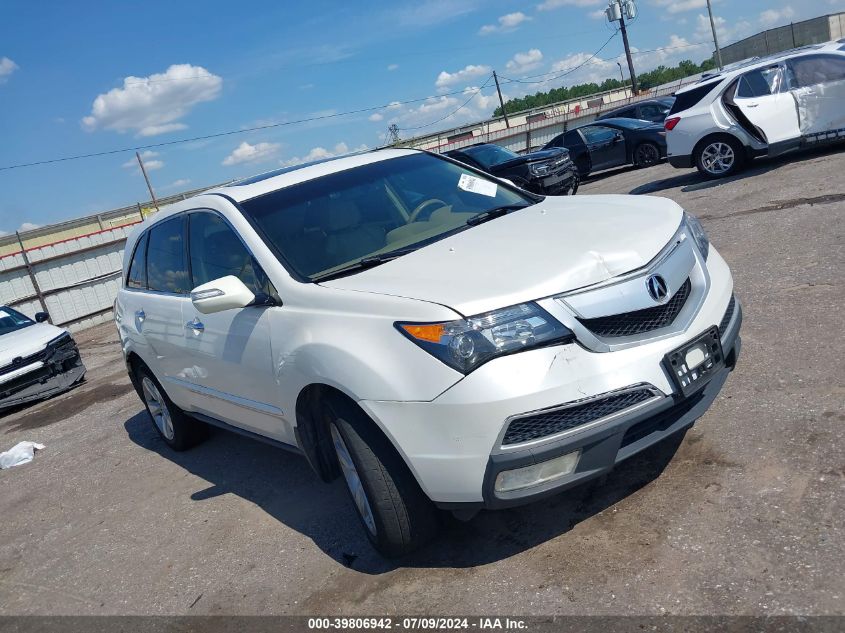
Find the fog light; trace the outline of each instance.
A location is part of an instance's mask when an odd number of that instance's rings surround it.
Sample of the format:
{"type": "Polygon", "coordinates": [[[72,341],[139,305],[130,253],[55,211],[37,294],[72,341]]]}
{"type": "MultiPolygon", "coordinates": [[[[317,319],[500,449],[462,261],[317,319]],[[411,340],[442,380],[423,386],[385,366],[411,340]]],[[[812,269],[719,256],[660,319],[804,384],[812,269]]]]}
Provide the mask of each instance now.
{"type": "Polygon", "coordinates": [[[581,452],[579,448],[579,450],[536,464],[520,468],[500,472],[496,477],[495,492],[507,492],[538,485],[560,478],[573,472],[577,465],[581,452]]]}

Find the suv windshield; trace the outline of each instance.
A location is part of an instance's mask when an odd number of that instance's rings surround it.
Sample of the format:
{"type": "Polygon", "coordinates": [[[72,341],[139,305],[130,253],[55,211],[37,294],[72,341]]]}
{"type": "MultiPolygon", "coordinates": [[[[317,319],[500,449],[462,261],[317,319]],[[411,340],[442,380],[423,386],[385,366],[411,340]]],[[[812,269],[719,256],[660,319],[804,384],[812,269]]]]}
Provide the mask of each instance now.
{"type": "Polygon", "coordinates": [[[271,248],[300,276],[311,280],[328,275],[363,259],[399,252],[405,253],[467,228],[467,220],[479,214],[504,207],[519,207],[533,204],[536,199],[508,188],[475,172],[433,155],[421,153],[381,161],[342,171],[294,185],[242,202],[240,207],[271,248]]]}
{"type": "Polygon", "coordinates": [[[500,146],[493,144],[476,146],[464,148],[462,151],[474,159],[486,169],[503,162],[520,157],[517,153],[500,146]]]}
{"type": "Polygon", "coordinates": [[[35,322],[22,314],[6,306],[0,307],[0,336],[10,333],[35,324],[35,322]]]}

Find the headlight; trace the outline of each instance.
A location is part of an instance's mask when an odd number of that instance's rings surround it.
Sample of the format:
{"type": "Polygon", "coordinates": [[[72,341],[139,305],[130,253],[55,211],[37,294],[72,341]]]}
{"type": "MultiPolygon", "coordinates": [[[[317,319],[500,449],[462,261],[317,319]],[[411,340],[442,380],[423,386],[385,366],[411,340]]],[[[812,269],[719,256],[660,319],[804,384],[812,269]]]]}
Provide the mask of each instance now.
{"type": "Polygon", "coordinates": [[[704,259],[706,260],[708,256],[710,243],[709,238],[698,219],[684,211],[684,220],[689,231],[689,235],[694,241],[698,247],[704,259]]]}
{"type": "Polygon", "coordinates": [[[528,166],[531,174],[535,176],[545,176],[552,172],[552,165],[547,163],[530,163],[528,166]]]}
{"type": "Polygon", "coordinates": [[[440,323],[395,323],[397,329],[415,343],[449,366],[465,374],[469,373],[492,358],[555,342],[570,342],[574,340],[573,333],[536,304],[525,303],[464,319],[440,323]]]}
{"type": "Polygon", "coordinates": [[[62,348],[66,346],[75,344],[73,339],[68,332],[63,332],[62,334],[55,338],[51,340],[47,343],[47,347],[51,347],[55,349],[62,348]]]}

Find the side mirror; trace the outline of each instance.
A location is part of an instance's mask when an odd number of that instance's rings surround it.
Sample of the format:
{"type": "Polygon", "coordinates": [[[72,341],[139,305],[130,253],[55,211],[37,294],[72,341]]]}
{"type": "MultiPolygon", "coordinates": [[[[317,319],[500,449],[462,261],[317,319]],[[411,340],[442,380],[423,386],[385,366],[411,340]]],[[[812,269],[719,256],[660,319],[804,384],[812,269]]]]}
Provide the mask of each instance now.
{"type": "Polygon", "coordinates": [[[203,314],[210,314],[226,310],[246,307],[255,300],[255,295],[242,281],[233,275],[229,275],[198,286],[191,291],[191,299],[194,307],[203,314]]]}
{"type": "Polygon", "coordinates": [[[35,319],[37,323],[40,323],[47,322],[50,318],[48,313],[46,312],[39,312],[35,314],[35,319]]]}

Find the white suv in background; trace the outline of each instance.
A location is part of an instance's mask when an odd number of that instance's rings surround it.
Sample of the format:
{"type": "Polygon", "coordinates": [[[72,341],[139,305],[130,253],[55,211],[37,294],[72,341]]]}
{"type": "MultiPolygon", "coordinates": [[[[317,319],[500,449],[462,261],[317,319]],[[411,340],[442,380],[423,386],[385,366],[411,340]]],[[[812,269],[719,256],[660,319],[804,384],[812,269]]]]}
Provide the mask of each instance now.
{"type": "Polygon", "coordinates": [[[676,100],[664,123],[667,132],[668,160],[674,167],[688,168],[694,165],[707,177],[716,178],[735,174],[751,159],[758,156],[774,156],[800,147],[845,140],[845,39],[835,42],[796,49],[773,57],[751,60],[729,68],[714,76],[705,76],[699,83],[676,93],[676,100]]]}
{"type": "Polygon", "coordinates": [[[424,543],[435,531],[438,507],[467,519],[480,509],[519,505],[558,492],[609,471],[617,463],[693,423],[714,401],[739,356],[741,312],[728,267],[696,220],[669,199],[627,196],[540,197],[444,157],[413,150],[380,150],[267,173],[181,202],[145,221],[128,240],[115,316],[129,373],[162,439],[175,450],[186,449],[201,438],[208,423],[300,452],[325,482],[343,474],[368,538],[383,555],[399,556],[424,543]]]}

